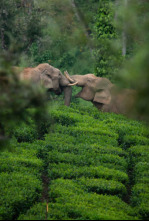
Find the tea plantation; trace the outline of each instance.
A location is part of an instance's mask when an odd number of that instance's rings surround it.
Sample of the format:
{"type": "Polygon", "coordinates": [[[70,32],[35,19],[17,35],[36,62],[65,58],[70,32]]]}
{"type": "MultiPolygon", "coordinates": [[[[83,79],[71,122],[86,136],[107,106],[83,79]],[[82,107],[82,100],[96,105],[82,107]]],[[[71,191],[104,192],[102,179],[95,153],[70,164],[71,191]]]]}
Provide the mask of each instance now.
{"type": "Polygon", "coordinates": [[[0,220],[70,220],[148,220],[149,216],[149,134],[148,129],[143,123],[125,118],[124,116],[100,112],[92,107],[77,106],[74,104],[70,107],[60,106],[49,110],[51,122],[49,131],[42,140],[37,139],[37,131],[35,125],[29,124],[24,125],[17,128],[13,135],[11,142],[11,150],[6,150],[0,153],[0,220]]]}

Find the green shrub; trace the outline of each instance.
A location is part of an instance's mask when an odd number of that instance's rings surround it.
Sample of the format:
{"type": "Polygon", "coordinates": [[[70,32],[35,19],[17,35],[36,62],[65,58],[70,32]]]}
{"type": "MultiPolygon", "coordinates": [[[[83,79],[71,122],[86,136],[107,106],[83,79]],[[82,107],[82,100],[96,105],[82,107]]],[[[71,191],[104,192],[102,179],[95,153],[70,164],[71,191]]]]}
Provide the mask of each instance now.
{"type": "Polygon", "coordinates": [[[55,110],[50,112],[51,116],[55,121],[55,122],[60,124],[63,125],[67,126],[71,125],[75,125],[75,123],[79,122],[81,119],[79,114],[72,113],[64,110],[62,111],[55,110]]]}
{"type": "MultiPolygon", "coordinates": [[[[116,199],[115,198],[111,199],[107,199],[107,195],[105,201],[101,201],[103,199],[101,195],[96,201],[98,200],[104,204],[106,200],[106,208],[103,208],[100,204],[100,207],[98,204],[94,206],[90,203],[95,201],[94,200],[95,196],[88,196],[86,194],[86,199],[90,202],[89,204],[85,203],[85,199],[81,204],[81,200],[79,201],[77,196],[77,203],[76,205],[73,198],[73,202],[63,204],[61,203],[49,203],[49,212],[47,218],[49,220],[131,220],[135,219],[136,221],[136,217],[132,216],[131,213],[131,209],[121,202],[120,202],[116,199]],[[120,204],[121,203],[124,208],[122,211],[118,208],[118,203],[120,204]],[[111,204],[114,208],[110,209],[110,200],[111,200],[111,204]],[[118,201],[114,204],[113,202],[112,204],[112,200],[116,200],[118,201]],[[127,209],[127,213],[125,213],[124,209],[127,209]],[[108,204],[107,200],[108,202],[109,200],[109,206],[108,204]]],[[[29,210],[27,212],[25,215],[19,215],[21,216],[17,219],[19,220],[44,220],[45,218],[45,214],[46,204],[42,203],[36,205],[29,210]]]]}
{"type": "Polygon", "coordinates": [[[93,166],[99,166],[104,164],[111,164],[119,166],[119,168],[123,168],[124,171],[126,171],[128,165],[125,159],[121,157],[110,154],[101,154],[97,155],[95,152],[94,155],[87,152],[84,152],[84,155],[78,155],[70,153],[61,153],[57,151],[52,151],[50,152],[49,153],[49,159],[48,157],[49,163],[69,163],[80,166],[84,166],[88,165],[88,166],[92,165],[93,166]]]}
{"type": "Polygon", "coordinates": [[[26,214],[21,214],[18,219],[19,220],[46,220],[44,219],[51,220],[70,220],[65,211],[63,211],[63,207],[62,204],[58,204],[48,203],[49,211],[46,218],[46,210],[47,204],[45,203],[37,203],[39,204],[35,204],[30,210],[28,210],[26,214]]]}
{"type": "Polygon", "coordinates": [[[101,154],[108,154],[117,155],[121,157],[127,157],[128,155],[128,153],[121,148],[119,147],[107,146],[105,147],[98,144],[92,144],[90,147],[90,149],[94,152],[101,154]]]}
{"type": "Polygon", "coordinates": [[[91,144],[99,144],[105,146],[109,145],[112,146],[118,146],[117,137],[118,137],[115,133],[109,132],[109,133],[105,130],[100,129],[86,128],[78,126],[72,127],[68,127],[70,128],[64,126],[58,125],[56,125],[55,130],[61,134],[61,133],[70,135],[71,136],[75,137],[76,141],[76,143],[91,144]]]}
{"type": "Polygon", "coordinates": [[[30,142],[30,143],[34,141],[34,140],[38,138],[38,134],[36,129],[35,126],[36,125],[26,125],[24,122],[22,125],[15,129],[15,132],[14,130],[13,134],[17,140],[17,141],[21,143],[22,142],[30,142]]]}
{"type": "Polygon", "coordinates": [[[27,158],[26,156],[22,155],[14,155],[16,154],[5,152],[7,153],[3,153],[0,158],[0,165],[1,165],[0,169],[0,173],[3,172],[11,173],[12,172],[19,172],[27,175],[28,174],[33,174],[39,177],[40,179],[40,175],[43,168],[43,162],[40,160],[36,158],[27,158]]]}
{"type": "Polygon", "coordinates": [[[94,192],[98,194],[103,194],[116,195],[120,197],[122,197],[127,194],[126,188],[123,184],[117,181],[101,179],[94,179],[82,178],[78,180],[77,179],[78,183],[82,186],[80,187],[85,189],[83,190],[90,192],[94,192]]]}
{"type": "Polygon", "coordinates": [[[110,169],[102,166],[96,167],[98,166],[92,167],[94,166],[87,167],[89,166],[79,167],[69,164],[60,163],[58,164],[50,164],[49,167],[49,177],[52,179],[62,178],[67,179],[75,179],[85,176],[83,177],[90,178],[104,178],[108,180],[115,180],[121,182],[125,184],[128,182],[128,175],[125,173],[118,170],[110,169]]]}
{"type": "Polygon", "coordinates": [[[51,185],[50,194],[50,198],[52,201],[52,206],[55,208],[59,208],[59,211],[62,211],[63,216],[65,213],[65,217],[69,217],[69,219],[76,220],[130,220],[135,219],[132,209],[125,203],[119,198],[117,196],[113,196],[99,195],[95,193],[88,193],[84,192],[80,185],[74,181],[69,180],[57,179],[59,180],[52,181],[51,185]]]}
{"type": "Polygon", "coordinates": [[[116,139],[118,138],[118,135],[114,133],[114,132],[110,130],[105,126],[99,125],[101,126],[93,124],[91,127],[91,124],[85,123],[80,123],[76,125],[78,126],[76,127],[71,127],[70,130],[70,135],[76,136],[76,138],[79,134],[80,136],[85,135],[91,135],[93,134],[99,136],[103,136],[112,137],[116,139]]]}
{"type": "Polygon", "coordinates": [[[76,148],[74,144],[76,144],[76,139],[74,137],[67,134],[61,134],[56,131],[55,133],[50,133],[50,135],[45,135],[45,144],[50,148],[56,150],[61,150],[67,152],[68,150],[68,152],[72,151],[73,148],[76,148]]]}
{"type": "Polygon", "coordinates": [[[134,183],[145,183],[145,184],[149,183],[149,163],[147,162],[139,162],[139,164],[138,162],[134,168],[133,176],[134,178],[134,183]]]}
{"type": "Polygon", "coordinates": [[[32,206],[34,202],[38,201],[41,196],[41,191],[42,187],[41,182],[37,179],[35,175],[31,174],[32,175],[29,174],[25,175],[21,173],[14,172],[14,173],[7,174],[9,173],[1,173],[0,176],[0,187],[1,185],[0,192],[0,217],[4,219],[5,220],[10,220],[14,219],[22,212],[24,212],[32,206]]]}
{"type": "Polygon", "coordinates": [[[149,145],[149,139],[145,137],[136,135],[125,135],[123,139],[123,143],[122,145],[124,149],[130,148],[131,146],[142,145],[149,145]]]}
{"type": "MultiPolygon", "coordinates": [[[[47,207],[46,203],[37,203],[27,211],[26,214],[21,214],[18,218],[18,220],[45,220],[46,216],[46,205],[47,207]]],[[[51,215],[51,210],[50,213],[51,215]]]]}
{"type": "Polygon", "coordinates": [[[134,185],[132,189],[132,193],[131,200],[132,205],[137,211],[138,217],[144,220],[148,220],[149,214],[149,209],[148,205],[149,199],[149,157],[149,146],[134,146],[129,149],[130,156],[131,158],[131,162],[133,166],[133,177],[134,185]]]}
{"type": "Polygon", "coordinates": [[[149,214],[149,208],[148,204],[149,200],[149,183],[145,184],[144,183],[141,183],[137,184],[133,187],[132,192],[132,193],[131,201],[133,208],[134,206],[138,213],[138,215],[142,220],[148,220],[149,214]]]}
{"type": "Polygon", "coordinates": [[[149,160],[149,146],[143,146],[139,145],[141,146],[135,146],[130,148],[129,151],[131,158],[131,160],[133,164],[134,165],[139,162],[148,162],[149,160]]]}
{"type": "Polygon", "coordinates": [[[21,155],[27,158],[37,158],[37,154],[39,149],[43,146],[44,146],[44,143],[41,141],[39,140],[33,143],[19,143],[15,144],[13,149],[12,152],[13,153],[19,155],[21,155]]]}

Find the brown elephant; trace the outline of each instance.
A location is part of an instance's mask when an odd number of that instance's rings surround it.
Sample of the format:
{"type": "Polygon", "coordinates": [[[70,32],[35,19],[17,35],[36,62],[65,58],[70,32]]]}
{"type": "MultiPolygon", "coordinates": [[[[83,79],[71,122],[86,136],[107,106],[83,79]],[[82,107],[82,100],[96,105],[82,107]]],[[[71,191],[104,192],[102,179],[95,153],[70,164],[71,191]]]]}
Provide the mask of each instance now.
{"type": "Polygon", "coordinates": [[[37,67],[33,68],[26,68],[20,71],[20,68],[15,68],[15,71],[19,72],[19,73],[21,80],[27,80],[31,81],[36,84],[40,84],[44,86],[47,90],[48,91],[53,91],[56,95],[60,95],[64,90],[64,95],[65,105],[68,106],[70,105],[71,98],[72,92],[72,88],[70,87],[74,84],[70,84],[70,83],[66,77],[61,73],[59,69],[55,68],[52,66],[46,63],[42,64],[39,64],[37,67]]]}
{"type": "Polygon", "coordinates": [[[79,98],[81,98],[87,101],[91,101],[99,110],[106,112],[113,112],[119,114],[128,114],[134,110],[136,96],[136,92],[135,90],[127,89],[122,89],[113,84],[106,78],[96,77],[96,76],[92,74],[80,75],[74,75],[70,76],[67,71],[66,73],[65,71],[65,75],[67,79],[68,79],[70,83],[76,83],[76,86],[81,87],[82,87],[82,90],[74,97],[79,98]]]}

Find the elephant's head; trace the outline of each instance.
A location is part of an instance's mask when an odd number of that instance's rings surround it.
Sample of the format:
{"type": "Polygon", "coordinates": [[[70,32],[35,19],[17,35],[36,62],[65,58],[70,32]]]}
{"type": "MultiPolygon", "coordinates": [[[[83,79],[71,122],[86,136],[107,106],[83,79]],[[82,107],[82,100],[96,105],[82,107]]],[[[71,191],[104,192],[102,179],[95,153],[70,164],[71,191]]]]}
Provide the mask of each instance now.
{"type": "Polygon", "coordinates": [[[137,96],[137,92],[131,89],[124,89],[120,88],[113,84],[106,78],[96,77],[96,76],[92,74],[82,75],[74,75],[70,77],[68,73],[69,72],[65,72],[65,75],[69,82],[74,83],[72,82],[77,82],[77,86],[82,87],[82,89],[76,96],[77,98],[81,98],[85,100],[90,101],[99,109],[106,112],[112,112],[117,113],[124,114],[129,116],[130,114],[135,112],[135,104],[137,96]]]}
{"type": "Polygon", "coordinates": [[[68,73],[69,72],[65,72],[65,75],[69,82],[77,82],[77,86],[82,87],[82,89],[76,96],[77,98],[81,98],[85,100],[90,101],[94,103],[97,103],[105,105],[110,104],[111,100],[111,95],[110,91],[113,86],[113,85],[108,79],[104,78],[96,77],[96,76],[92,74],[82,75],[74,75],[70,77],[68,73]]]}
{"type": "Polygon", "coordinates": [[[70,102],[72,93],[72,89],[71,87],[72,85],[66,77],[61,73],[59,69],[55,68],[52,66],[48,64],[39,64],[36,69],[40,71],[40,77],[41,81],[45,88],[46,88],[50,91],[53,91],[55,94],[60,95],[64,90],[65,101],[65,105],[68,106],[70,105],[70,102]]]}

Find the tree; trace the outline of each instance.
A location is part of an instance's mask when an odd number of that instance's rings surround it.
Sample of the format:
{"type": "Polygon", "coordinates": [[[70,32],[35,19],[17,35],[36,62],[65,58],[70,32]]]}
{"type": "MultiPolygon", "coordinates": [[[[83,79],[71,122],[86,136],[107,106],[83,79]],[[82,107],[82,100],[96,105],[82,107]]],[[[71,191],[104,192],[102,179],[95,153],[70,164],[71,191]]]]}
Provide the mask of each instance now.
{"type": "MultiPolygon", "coordinates": [[[[126,56],[127,50],[127,36],[126,32],[125,28],[126,30],[125,24],[124,22],[124,24],[122,34],[122,56],[126,56]]],[[[127,9],[128,4],[128,0],[124,0],[124,7],[126,7],[127,9]]]]}
{"type": "Polygon", "coordinates": [[[106,0],[101,0],[99,4],[99,7],[95,22],[95,32],[94,37],[97,42],[97,46],[96,44],[97,49],[95,49],[96,63],[96,67],[95,69],[97,76],[104,77],[102,76],[107,77],[113,80],[114,74],[117,72],[121,62],[121,52],[120,50],[118,51],[114,49],[113,45],[113,41],[119,37],[118,33],[114,24],[114,19],[116,16],[114,8],[115,4],[114,5],[115,2],[111,0],[112,1],[106,0]]]}
{"type": "Polygon", "coordinates": [[[28,51],[29,48],[33,42],[37,41],[38,37],[42,36],[41,35],[41,16],[39,16],[39,12],[37,10],[34,6],[34,1],[32,0],[2,0],[0,7],[0,24],[1,44],[1,48],[4,50],[8,50],[9,47],[11,43],[12,39],[16,41],[18,45],[19,44],[21,52],[23,50],[28,51]]]}
{"type": "Polygon", "coordinates": [[[127,48],[131,49],[131,52],[125,63],[124,69],[119,73],[121,73],[118,77],[122,84],[124,86],[128,85],[132,87],[137,90],[138,94],[136,101],[137,111],[136,115],[141,115],[141,118],[149,122],[149,96],[148,98],[149,90],[149,84],[148,86],[149,78],[149,32],[148,34],[149,26],[149,2],[146,0],[132,0],[127,2],[127,9],[123,5],[120,10],[119,23],[118,27],[121,27],[125,22],[125,30],[127,34],[127,48]],[[123,19],[120,17],[123,13],[123,19]]]}

